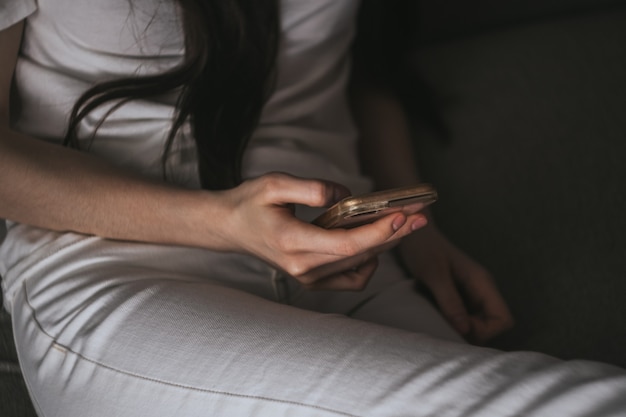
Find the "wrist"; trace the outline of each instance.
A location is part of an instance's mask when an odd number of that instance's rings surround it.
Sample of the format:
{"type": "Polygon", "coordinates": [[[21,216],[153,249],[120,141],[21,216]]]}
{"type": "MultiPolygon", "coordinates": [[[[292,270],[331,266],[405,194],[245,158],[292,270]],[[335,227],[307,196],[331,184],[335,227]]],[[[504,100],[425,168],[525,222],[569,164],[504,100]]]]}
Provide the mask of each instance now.
{"type": "Polygon", "coordinates": [[[169,201],[164,214],[166,218],[166,226],[169,230],[163,231],[172,239],[171,243],[214,250],[233,250],[227,238],[226,225],[229,211],[226,207],[222,191],[194,190],[177,190],[169,201]]]}

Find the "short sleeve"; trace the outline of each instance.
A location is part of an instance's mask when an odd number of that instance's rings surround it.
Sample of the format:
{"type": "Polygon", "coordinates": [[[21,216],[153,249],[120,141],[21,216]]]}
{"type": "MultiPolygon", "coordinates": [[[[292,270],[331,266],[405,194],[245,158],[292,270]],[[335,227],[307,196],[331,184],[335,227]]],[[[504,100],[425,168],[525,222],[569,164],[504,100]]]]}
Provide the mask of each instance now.
{"type": "Polygon", "coordinates": [[[5,29],[24,19],[37,10],[37,0],[2,0],[0,3],[0,30],[5,29]]]}

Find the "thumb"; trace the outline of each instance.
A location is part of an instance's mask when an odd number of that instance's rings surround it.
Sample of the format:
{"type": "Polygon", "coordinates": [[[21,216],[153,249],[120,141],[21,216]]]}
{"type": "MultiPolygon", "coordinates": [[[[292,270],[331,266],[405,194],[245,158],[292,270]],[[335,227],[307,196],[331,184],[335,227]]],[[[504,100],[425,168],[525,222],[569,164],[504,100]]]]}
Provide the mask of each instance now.
{"type": "Polygon", "coordinates": [[[264,192],[265,199],[268,204],[274,204],[281,205],[293,203],[301,204],[313,207],[327,207],[350,195],[350,191],[344,186],[330,181],[314,179],[306,179],[297,177],[282,173],[272,173],[259,178],[264,192]]]}

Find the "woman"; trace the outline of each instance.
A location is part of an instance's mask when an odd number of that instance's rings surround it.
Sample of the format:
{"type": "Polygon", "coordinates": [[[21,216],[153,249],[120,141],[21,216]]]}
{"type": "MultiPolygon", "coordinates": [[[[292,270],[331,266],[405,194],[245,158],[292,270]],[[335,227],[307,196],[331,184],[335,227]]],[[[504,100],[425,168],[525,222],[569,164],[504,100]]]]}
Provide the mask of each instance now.
{"type": "MultiPolygon", "coordinates": [[[[356,193],[367,191],[371,184],[359,173],[354,132],[344,94],[356,1],[315,0],[255,1],[127,1],[11,0],[0,6],[1,103],[0,162],[2,169],[0,216],[11,220],[0,254],[6,308],[11,311],[21,364],[34,403],[40,415],[269,415],[451,415],[490,412],[498,414],[580,408],[580,398],[592,394],[594,410],[617,410],[624,390],[622,370],[598,364],[568,364],[530,353],[507,355],[470,346],[417,294],[385,251],[427,223],[424,215],[399,213],[351,230],[323,230],[307,223],[322,208],[348,194],[343,184],[356,193]],[[589,379],[603,380],[600,394],[589,379]]],[[[473,316],[465,314],[447,279],[429,280],[444,312],[459,331],[477,339],[486,338],[509,324],[508,311],[483,271],[452,247],[434,228],[403,243],[404,254],[416,247],[439,254],[411,266],[414,273],[442,266],[452,270],[475,270],[463,281],[484,310],[473,316]]]]}

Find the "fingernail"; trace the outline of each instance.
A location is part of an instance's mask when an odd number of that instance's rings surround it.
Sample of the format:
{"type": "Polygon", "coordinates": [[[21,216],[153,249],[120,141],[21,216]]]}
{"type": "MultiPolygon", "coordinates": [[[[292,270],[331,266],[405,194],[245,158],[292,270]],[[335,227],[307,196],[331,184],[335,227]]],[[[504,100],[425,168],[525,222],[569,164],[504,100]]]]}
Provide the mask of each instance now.
{"type": "Polygon", "coordinates": [[[411,226],[411,230],[414,231],[426,225],[427,224],[427,220],[426,218],[422,216],[423,217],[418,217],[418,218],[414,220],[411,226]]]}
{"type": "Polygon", "coordinates": [[[392,223],[392,227],[394,231],[396,231],[400,229],[406,222],[406,217],[404,216],[397,216],[392,223]]]}

